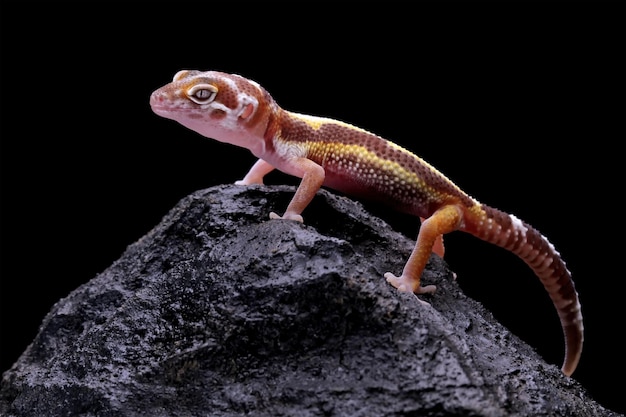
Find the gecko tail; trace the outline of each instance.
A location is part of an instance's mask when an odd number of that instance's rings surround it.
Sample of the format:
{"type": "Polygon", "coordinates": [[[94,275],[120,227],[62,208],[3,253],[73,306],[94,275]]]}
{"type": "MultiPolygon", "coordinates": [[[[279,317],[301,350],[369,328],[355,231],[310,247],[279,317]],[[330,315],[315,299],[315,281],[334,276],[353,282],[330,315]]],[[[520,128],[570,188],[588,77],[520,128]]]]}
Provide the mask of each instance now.
{"type": "Polygon", "coordinates": [[[515,254],[531,268],[542,283],[556,308],[564,334],[565,344],[565,355],[561,370],[566,376],[570,376],[575,370],[581,357],[584,335],[584,329],[580,303],[570,272],[554,247],[543,235],[531,226],[514,216],[483,204],[477,214],[468,216],[468,220],[465,226],[466,231],[481,239],[506,249],[515,254]]]}

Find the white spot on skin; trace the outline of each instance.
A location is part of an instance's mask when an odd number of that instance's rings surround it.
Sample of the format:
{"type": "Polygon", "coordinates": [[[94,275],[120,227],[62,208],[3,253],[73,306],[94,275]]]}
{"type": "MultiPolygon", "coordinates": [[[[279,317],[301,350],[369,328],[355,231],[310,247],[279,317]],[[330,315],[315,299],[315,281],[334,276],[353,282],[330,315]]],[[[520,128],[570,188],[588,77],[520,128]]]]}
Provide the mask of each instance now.
{"type": "MultiPolygon", "coordinates": [[[[222,127],[232,131],[234,131],[241,128],[238,123],[239,121],[239,117],[238,112],[236,112],[226,106],[222,104],[217,102],[213,102],[206,108],[211,108],[220,110],[225,111],[226,117],[222,119],[219,123],[222,127]]],[[[210,137],[212,135],[202,133],[206,136],[210,137]]]]}
{"type": "Polygon", "coordinates": [[[238,94],[240,93],[240,91],[237,85],[231,78],[227,77],[221,77],[221,80],[228,84],[228,87],[238,94]]]}
{"type": "Polygon", "coordinates": [[[240,109],[236,112],[238,117],[240,117],[242,113],[246,110],[246,107],[251,103],[253,107],[253,110],[248,117],[249,118],[253,116],[256,112],[258,108],[258,100],[254,97],[247,94],[241,93],[237,93],[237,97],[239,105],[238,108],[240,109]]]}
{"type": "Polygon", "coordinates": [[[581,310],[581,306],[578,300],[577,301],[571,311],[577,311],[577,315],[573,322],[578,323],[581,330],[583,329],[583,325],[582,322],[583,320],[581,310]]]}
{"type": "Polygon", "coordinates": [[[509,214],[509,216],[516,230],[519,230],[525,238],[527,232],[527,228],[523,225],[523,223],[520,219],[513,215],[509,214]]]}
{"type": "Polygon", "coordinates": [[[282,140],[276,140],[274,144],[276,153],[280,158],[289,159],[304,157],[306,156],[306,148],[303,144],[297,143],[289,143],[282,140]]]}
{"type": "MultiPolygon", "coordinates": [[[[523,224],[521,220],[512,214],[508,214],[516,230],[520,231],[525,239],[528,229],[523,224]]],[[[545,257],[551,257],[555,255],[560,258],[560,253],[556,249],[554,245],[542,234],[541,237],[548,245],[552,253],[544,254],[545,257]]],[[[571,272],[566,268],[567,273],[571,275],[571,272]]],[[[522,252],[523,255],[527,255],[526,253],[522,252]]]]}
{"type": "Polygon", "coordinates": [[[566,307],[570,305],[570,304],[574,304],[573,300],[561,299],[559,299],[554,301],[555,304],[559,310],[566,310],[566,307]]]}
{"type": "Polygon", "coordinates": [[[253,80],[248,79],[247,81],[251,84],[256,87],[260,94],[261,93],[263,92],[262,86],[261,88],[260,84],[253,80]]]}

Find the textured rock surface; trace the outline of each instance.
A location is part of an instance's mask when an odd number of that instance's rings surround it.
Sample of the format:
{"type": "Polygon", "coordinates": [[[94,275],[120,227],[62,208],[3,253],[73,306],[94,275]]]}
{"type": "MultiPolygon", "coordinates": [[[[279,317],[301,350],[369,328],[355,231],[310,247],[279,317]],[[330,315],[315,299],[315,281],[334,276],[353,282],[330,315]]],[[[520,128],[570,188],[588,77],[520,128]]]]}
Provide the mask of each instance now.
{"type": "Polygon", "coordinates": [[[439,286],[436,295],[423,298],[432,305],[424,305],[411,295],[398,293],[381,278],[385,271],[399,272],[414,244],[352,201],[321,191],[305,214],[306,224],[266,220],[270,211],[283,212],[294,188],[222,186],[196,192],[181,201],[153,230],[133,245],[108,269],[58,302],[46,317],[35,340],[3,378],[0,393],[0,415],[17,416],[407,416],[617,416],[594,402],[576,382],[563,376],[557,366],[546,364],[533,350],[503,328],[479,304],[463,295],[443,261],[433,256],[423,276],[425,283],[439,286]]]}

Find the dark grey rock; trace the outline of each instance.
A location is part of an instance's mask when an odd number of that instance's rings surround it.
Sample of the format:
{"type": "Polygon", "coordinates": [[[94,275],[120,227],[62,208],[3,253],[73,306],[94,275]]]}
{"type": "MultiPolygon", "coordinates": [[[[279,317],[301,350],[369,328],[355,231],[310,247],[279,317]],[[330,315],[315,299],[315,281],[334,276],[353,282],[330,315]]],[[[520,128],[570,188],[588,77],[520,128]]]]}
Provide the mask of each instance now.
{"type": "Polygon", "coordinates": [[[267,219],[270,211],[283,212],[293,193],[293,187],[255,187],[221,186],[197,192],[183,199],[153,230],[134,244],[113,265],[57,303],[43,321],[38,335],[12,368],[4,373],[0,390],[0,414],[10,416],[522,416],[618,416],[593,401],[575,380],[564,377],[557,366],[547,364],[529,347],[501,326],[480,304],[464,296],[442,259],[432,256],[422,281],[439,286],[435,295],[421,297],[431,305],[421,304],[415,296],[396,292],[383,278],[384,271],[399,273],[414,243],[367,213],[360,204],[321,190],[305,213],[305,224],[267,219]]]}

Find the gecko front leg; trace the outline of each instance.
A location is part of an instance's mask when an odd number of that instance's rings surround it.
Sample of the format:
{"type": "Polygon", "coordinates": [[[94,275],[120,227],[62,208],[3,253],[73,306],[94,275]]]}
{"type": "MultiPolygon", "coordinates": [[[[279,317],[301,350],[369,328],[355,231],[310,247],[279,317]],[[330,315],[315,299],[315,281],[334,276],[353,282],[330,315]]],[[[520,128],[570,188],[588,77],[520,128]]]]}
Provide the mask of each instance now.
{"type": "Polygon", "coordinates": [[[251,168],[243,179],[235,182],[236,185],[245,185],[258,184],[263,185],[263,177],[276,168],[264,160],[260,158],[251,168]]]}
{"type": "Polygon", "coordinates": [[[282,217],[273,212],[269,214],[271,219],[280,219],[293,220],[303,222],[301,214],[311,201],[324,182],[325,174],[323,167],[309,159],[302,157],[291,160],[286,170],[291,174],[302,178],[301,182],[286,210],[282,217]]]}

